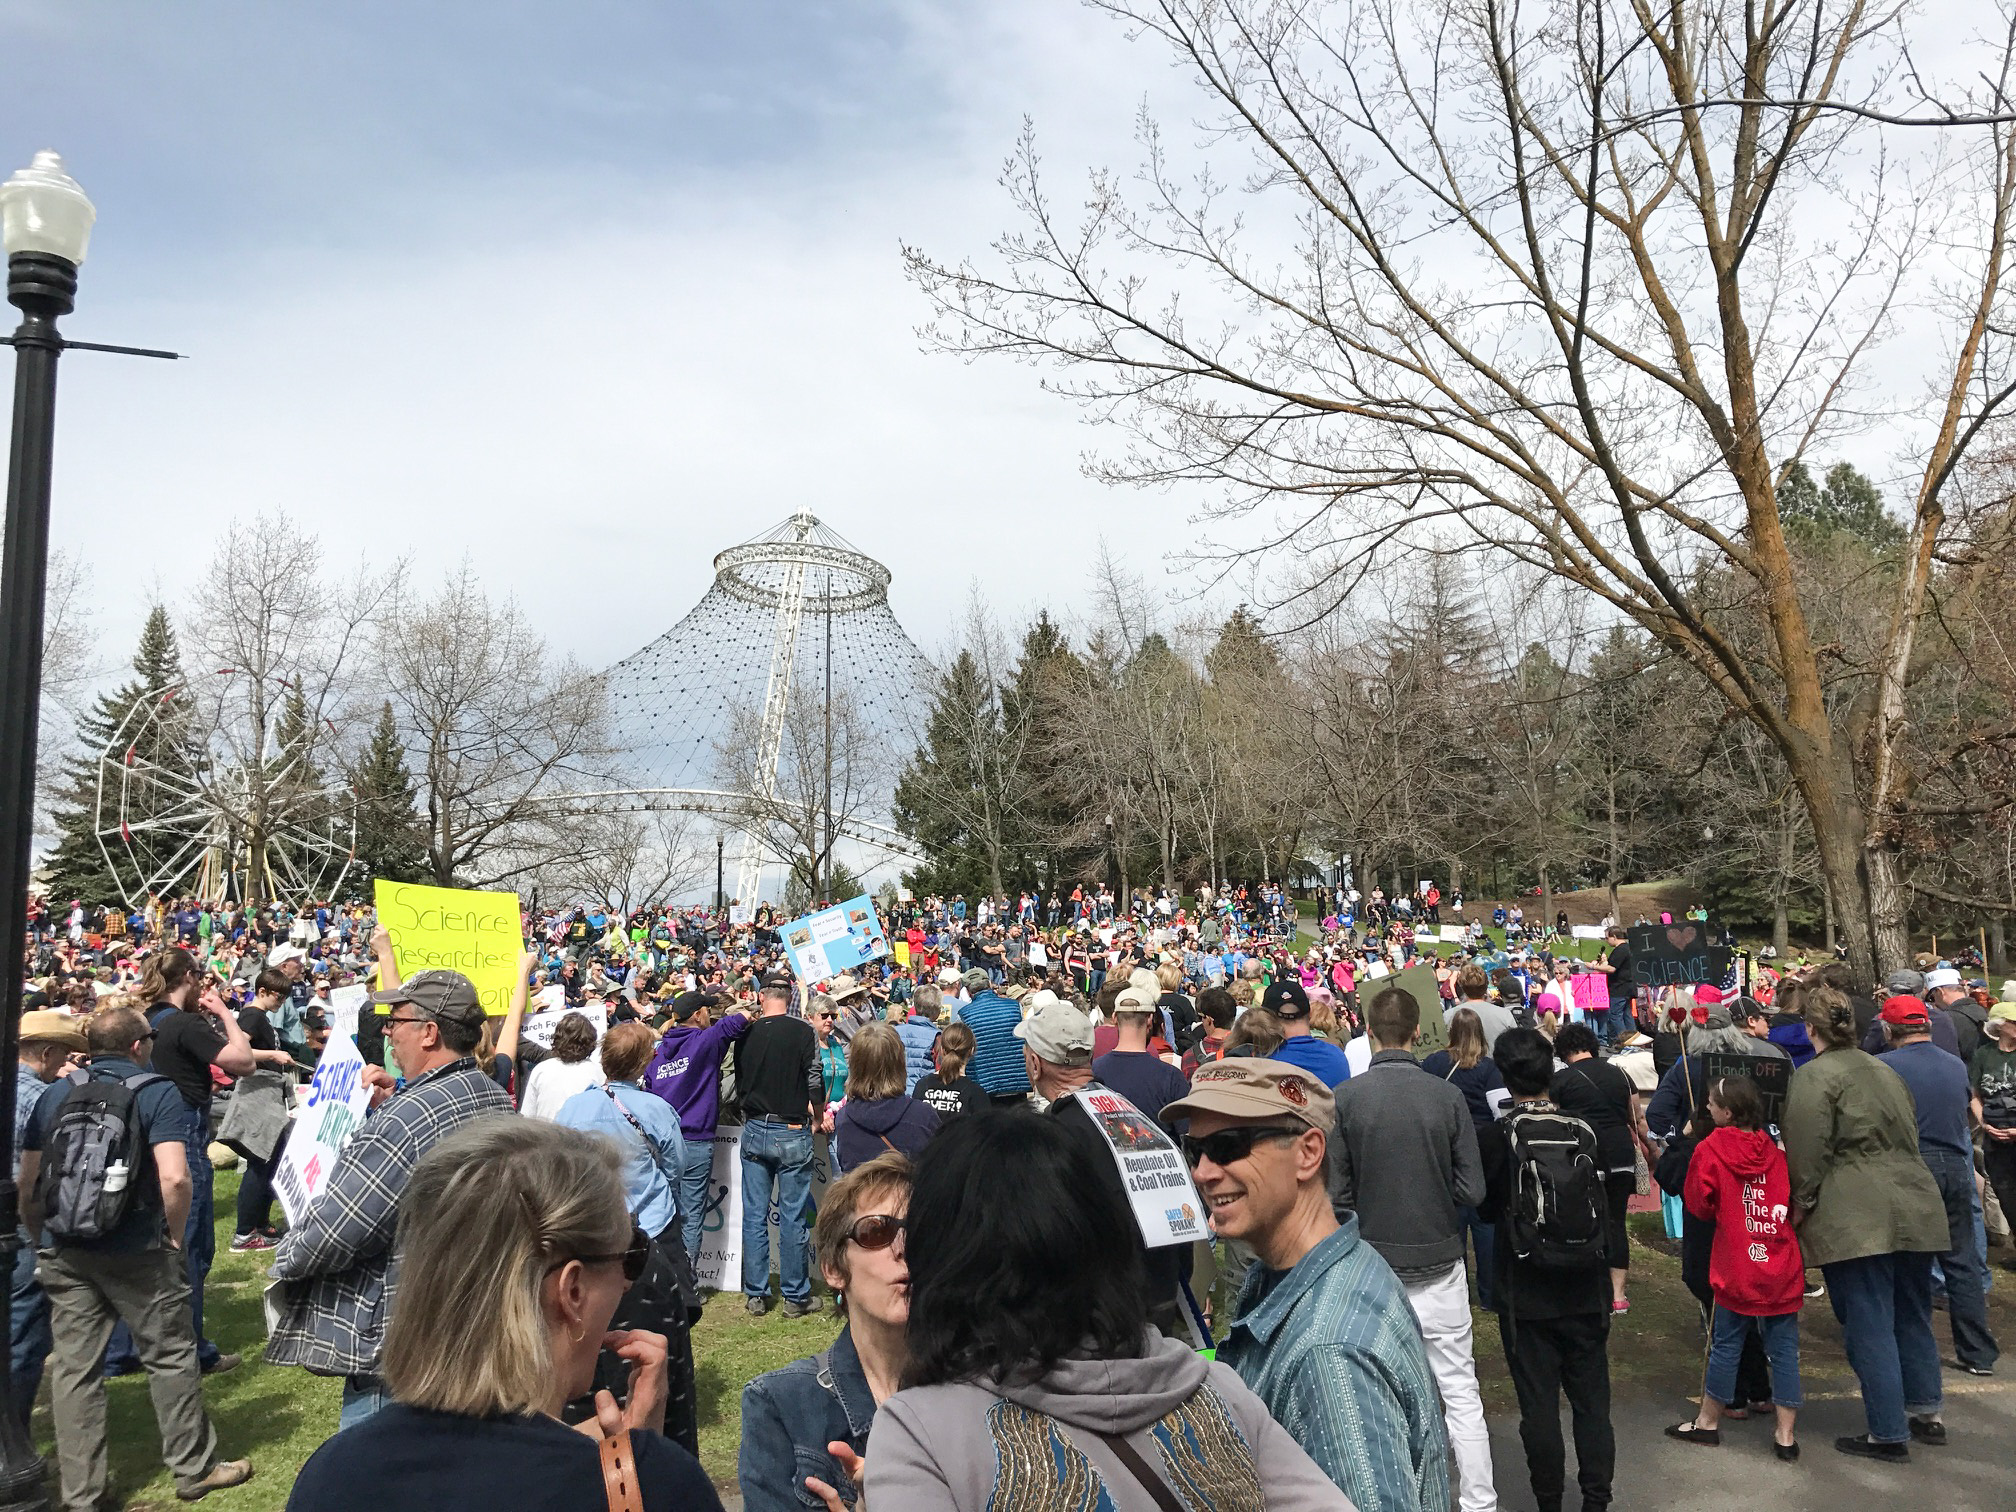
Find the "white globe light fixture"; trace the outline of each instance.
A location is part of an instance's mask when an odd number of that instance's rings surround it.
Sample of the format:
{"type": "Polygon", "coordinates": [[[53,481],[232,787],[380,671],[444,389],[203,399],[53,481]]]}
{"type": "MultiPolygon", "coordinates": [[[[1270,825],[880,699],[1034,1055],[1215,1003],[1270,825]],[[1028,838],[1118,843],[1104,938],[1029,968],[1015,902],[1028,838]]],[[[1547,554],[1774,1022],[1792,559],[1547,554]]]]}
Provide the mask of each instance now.
{"type": "Polygon", "coordinates": [[[0,242],[10,256],[28,253],[60,258],[75,268],[84,262],[96,209],[79,184],[65,171],[61,156],[52,150],[37,151],[30,166],[17,170],[0,188],[0,242]]]}

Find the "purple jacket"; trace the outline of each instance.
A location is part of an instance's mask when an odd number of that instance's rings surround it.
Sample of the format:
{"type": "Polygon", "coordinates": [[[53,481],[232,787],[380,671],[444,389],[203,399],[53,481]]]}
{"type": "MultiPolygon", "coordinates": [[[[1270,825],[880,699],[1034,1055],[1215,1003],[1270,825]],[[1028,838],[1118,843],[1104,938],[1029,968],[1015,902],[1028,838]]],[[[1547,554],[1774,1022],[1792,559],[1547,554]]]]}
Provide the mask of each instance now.
{"type": "Polygon", "coordinates": [[[665,1030],[644,1079],[645,1088],[666,1101],[679,1117],[682,1135],[688,1141],[711,1141],[715,1137],[719,1111],[721,1061],[730,1045],[749,1031],[751,1020],[745,1013],[731,1012],[706,1028],[675,1024],[665,1030]]]}
{"type": "Polygon", "coordinates": [[[849,1100],[842,1104],[836,1121],[832,1147],[835,1175],[842,1174],[891,1149],[914,1158],[940,1127],[940,1117],[933,1108],[905,1094],[871,1101],[849,1100]]]}

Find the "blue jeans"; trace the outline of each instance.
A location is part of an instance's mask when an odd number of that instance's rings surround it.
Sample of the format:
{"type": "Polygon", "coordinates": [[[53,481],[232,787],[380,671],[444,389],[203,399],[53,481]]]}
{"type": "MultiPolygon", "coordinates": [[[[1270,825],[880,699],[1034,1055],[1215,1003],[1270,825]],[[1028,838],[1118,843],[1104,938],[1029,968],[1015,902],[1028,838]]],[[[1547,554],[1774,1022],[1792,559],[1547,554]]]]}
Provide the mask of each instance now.
{"type": "Polygon", "coordinates": [[[808,1267],[808,1233],[804,1217],[810,1198],[813,1163],[813,1140],[808,1128],[791,1129],[778,1120],[758,1119],[745,1125],[741,1147],[742,1202],[742,1290],[749,1297],[768,1296],[770,1267],[768,1213],[774,1191],[777,1206],[780,1253],[778,1257],[782,1296],[787,1303],[804,1303],[811,1295],[808,1267]]]}
{"type": "Polygon", "coordinates": [[[344,1378],[339,1417],[339,1430],[351,1427],[364,1421],[389,1404],[392,1399],[380,1381],[373,1377],[349,1376],[344,1378]]]}
{"type": "MultiPolygon", "coordinates": [[[[191,1308],[200,1369],[209,1371],[220,1357],[219,1347],[204,1334],[204,1283],[215,1258],[214,1170],[208,1157],[209,1133],[207,1113],[189,1108],[183,1139],[192,1188],[189,1212],[183,1236],[183,1250],[190,1290],[191,1308]]],[[[116,1326],[106,1352],[106,1373],[119,1376],[136,1372],[142,1367],[124,1322],[116,1326]]]]}
{"type": "Polygon", "coordinates": [[[1620,1043],[1635,1030],[1633,1010],[1634,1000],[1611,1001],[1604,1021],[1598,1027],[1606,1044],[1613,1045],[1620,1043]]]}
{"type": "Polygon", "coordinates": [[[10,1294],[11,1342],[11,1366],[13,1402],[17,1417],[24,1427],[28,1424],[48,1356],[53,1346],[50,1300],[36,1278],[36,1250],[24,1228],[18,1234],[19,1247],[13,1265],[10,1294]]]}
{"type": "Polygon", "coordinates": [[[1482,1219],[1476,1207],[1458,1207],[1460,1231],[1474,1247],[1475,1255],[1473,1274],[1477,1288],[1480,1306],[1488,1311],[1493,1309],[1492,1279],[1494,1271],[1495,1225],[1482,1219]]]}
{"type": "Polygon", "coordinates": [[[1879,1443],[1906,1443],[1909,1437],[1908,1417],[1938,1413],[1942,1396],[1939,1358],[1931,1324],[1930,1287],[1931,1254],[1899,1252],[1831,1263],[1821,1266],[1833,1311],[1842,1325],[1848,1359],[1860,1383],[1869,1439],[1879,1443]]]}
{"type": "Polygon", "coordinates": [[[1978,1197],[1971,1158],[1936,1149],[1922,1155],[1936,1182],[1946,1211],[1950,1247],[1938,1260],[1938,1286],[1946,1295],[1956,1357],[1963,1366],[1992,1367],[2000,1352],[1988,1323],[1986,1311],[1986,1266],[1975,1240],[1975,1205],[1978,1197]]]}
{"type": "Polygon", "coordinates": [[[689,1138],[683,1142],[684,1159],[677,1196],[682,1237],[688,1255],[697,1263],[704,1221],[712,1206],[710,1186],[714,1149],[713,1141],[689,1138]]]}
{"type": "Polygon", "coordinates": [[[1741,1315],[1716,1304],[1713,1310],[1711,1339],[1704,1388],[1705,1394],[1725,1406],[1735,1400],[1738,1369],[1747,1335],[1754,1330],[1759,1335],[1770,1367],[1773,1404],[1795,1410],[1803,1404],[1799,1364],[1798,1313],[1767,1316],[1741,1315]]]}

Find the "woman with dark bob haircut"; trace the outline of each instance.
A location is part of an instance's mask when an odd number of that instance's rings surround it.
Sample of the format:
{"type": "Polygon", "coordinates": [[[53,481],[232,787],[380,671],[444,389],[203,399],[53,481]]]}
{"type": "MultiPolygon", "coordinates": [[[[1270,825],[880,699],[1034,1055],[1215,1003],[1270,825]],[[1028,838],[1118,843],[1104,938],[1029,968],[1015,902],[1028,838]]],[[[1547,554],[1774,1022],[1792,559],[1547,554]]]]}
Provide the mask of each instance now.
{"type": "Polygon", "coordinates": [[[1151,1512],[1167,1498],[1193,1508],[1334,1509],[1349,1503],[1231,1370],[1150,1329],[1139,1250],[1116,1240],[1134,1220],[1111,1176],[1113,1155],[1087,1123],[992,1109],[951,1121],[920,1155],[907,1215],[910,1364],[904,1387],[876,1415],[866,1458],[870,1503],[880,1512],[939,1509],[1115,1507],[1120,1512],[1151,1512]]]}

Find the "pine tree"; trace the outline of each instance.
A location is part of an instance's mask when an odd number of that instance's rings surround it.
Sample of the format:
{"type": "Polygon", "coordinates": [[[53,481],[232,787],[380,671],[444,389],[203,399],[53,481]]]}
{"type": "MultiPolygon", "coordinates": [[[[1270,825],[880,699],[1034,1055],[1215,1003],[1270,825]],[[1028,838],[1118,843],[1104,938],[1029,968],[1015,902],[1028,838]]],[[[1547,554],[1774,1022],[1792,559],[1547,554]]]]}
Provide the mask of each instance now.
{"type": "Polygon", "coordinates": [[[98,903],[120,900],[135,906],[145,901],[145,885],[173,864],[195,861],[194,853],[180,855],[202,818],[193,814],[200,758],[181,702],[170,696],[183,682],[178,646],[165,609],[157,604],[147,617],[132,664],[136,677],[97,700],[92,710],[79,720],[74,753],[65,759],[63,781],[51,818],[60,839],[41,866],[49,897],[98,903]],[[105,764],[102,840],[100,792],[101,760],[123,728],[128,743],[123,762],[105,764]],[[104,847],[120,858],[116,873],[105,857],[104,847]]]}
{"type": "Polygon", "coordinates": [[[1903,540],[1904,529],[1884,510],[1881,493],[1876,484],[1848,463],[1837,463],[1827,470],[1824,485],[1816,485],[1808,468],[1797,460],[1788,465],[1777,489],[1780,517],[1796,530],[1816,537],[1838,532],[1853,535],[1880,552],[1897,545],[1903,540]]]}
{"type": "Polygon", "coordinates": [[[383,704],[372,738],[351,776],[357,799],[357,860],[366,877],[419,883],[430,880],[423,830],[417,810],[415,782],[409,772],[390,701],[383,704]]]}
{"type": "Polygon", "coordinates": [[[973,653],[962,649],[944,677],[934,699],[923,742],[904,769],[894,792],[894,807],[899,827],[921,845],[927,861],[905,879],[917,891],[975,894],[1001,886],[982,828],[999,817],[985,812],[989,800],[995,798],[991,757],[1002,741],[999,704],[973,653]]]}

